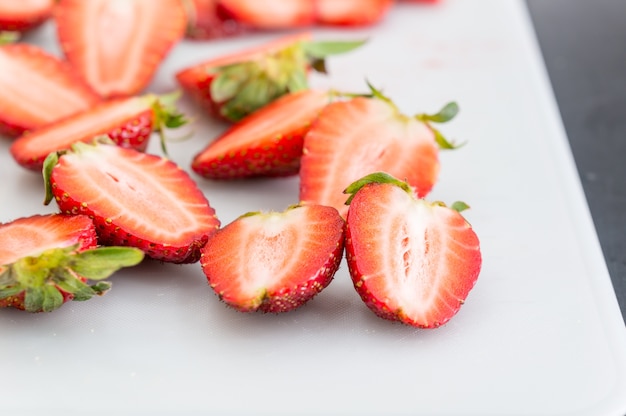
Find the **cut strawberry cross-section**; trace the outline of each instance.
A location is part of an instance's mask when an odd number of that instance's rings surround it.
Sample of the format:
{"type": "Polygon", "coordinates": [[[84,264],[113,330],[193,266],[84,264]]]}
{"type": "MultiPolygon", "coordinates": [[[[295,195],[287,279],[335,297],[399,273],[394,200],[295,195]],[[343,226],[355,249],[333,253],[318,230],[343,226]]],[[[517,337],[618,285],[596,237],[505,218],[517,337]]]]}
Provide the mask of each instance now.
{"type": "Polygon", "coordinates": [[[428,328],[441,326],[447,322],[458,312],[478,278],[482,261],[478,238],[470,225],[458,211],[467,207],[464,203],[455,203],[450,209],[441,203],[432,203],[416,198],[414,191],[408,184],[383,173],[374,173],[363,178],[350,185],[345,192],[350,194],[346,226],[346,257],[354,286],[367,306],[380,317],[414,326],[428,328]]]}
{"type": "Polygon", "coordinates": [[[137,247],[154,259],[176,263],[190,263],[198,261],[202,247],[219,226],[219,221],[204,195],[187,173],[174,163],[164,158],[113,145],[99,143],[89,144],[78,142],[72,146],[71,151],[50,154],[45,163],[44,170],[46,181],[46,204],[54,198],[63,213],[90,215],[95,223],[100,243],[106,245],[137,247]]]}
{"type": "Polygon", "coordinates": [[[215,233],[204,246],[200,263],[211,286],[223,302],[240,311],[286,312],[298,308],[315,296],[330,283],[342,259],[344,243],[344,221],[334,208],[321,206],[293,206],[282,212],[250,213],[240,217],[215,233]]]}

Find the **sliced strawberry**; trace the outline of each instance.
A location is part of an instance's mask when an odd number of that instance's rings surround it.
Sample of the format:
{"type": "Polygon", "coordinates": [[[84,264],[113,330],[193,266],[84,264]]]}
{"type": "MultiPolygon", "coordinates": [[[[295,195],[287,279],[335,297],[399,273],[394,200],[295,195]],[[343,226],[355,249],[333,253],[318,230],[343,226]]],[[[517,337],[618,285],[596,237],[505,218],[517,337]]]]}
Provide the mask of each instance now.
{"type": "Polygon", "coordinates": [[[332,54],[346,52],[361,45],[363,41],[347,42],[312,42],[310,32],[281,37],[271,42],[235,53],[223,56],[183,69],[176,74],[177,82],[191,97],[211,115],[229,121],[238,121],[247,115],[285,94],[308,88],[308,71],[313,68],[324,73],[324,58],[332,54]]]}
{"type": "Polygon", "coordinates": [[[98,280],[104,279],[120,268],[136,265],[144,258],[141,250],[118,247],[99,248],[96,244],[97,238],[94,224],[88,216],[82,215],[71,216],[58,214],[32,216],[20,218],[8,223],[0,224],[0,307],[11,307],[32,312],[52,311],[71,300],[85,301],[95,295],[101,295],[110,288],[110,283],[101,281],[91,286],[85,283],[87,279],[98,280]]]}
{"type": "Polygon", "coordinates": [[[315,0],[316,6],[316,22],[320,24],[338,26],[366,26],[374,24],[382,20],[395,1],[392,0],[315,0]]]}
{"type": "Polygon", "coordinates": [[[418,327],[431,328],[443,325],[457,313],[474,286],[480,272],[482,259],[477,235],[468,223],[454,207],[465,208],[464,204],[456,204],[449,208],[440,203],[430,203],[422,199],[417,199],[412,188],[406,183],[384,174],[372,174],[351,185],[345,192],[352,194],[346,221],[346,256],[350,274],[356,290],[368,307],[380,317],[418,327]]]}
{"type": "Polygon", "coordinates": [[[86,110],[101,100],[99,96],[88,87],[70,65],[36,46],[23,43],[12,43],[0,46],[0,107],[0,134],[12,137],[18,136],[27,131],[34,130],[75,113],[86,110]]]}
{"type": "Polygon", "coordinates": [[[184,36],[186,28],[186,13],[181,0],[128,0],[122,1],[100,0],[59,0],[55,12],[58,36],[62,50],[71,64],[77,69],[92,88],[104,97],[129,96],[142,92],[151,80],[155,72],[172,47],[184,36]]]}
{"type": "Polygon", "coordinates": [[[262,1],[254,0],[219,0],[222,7],[236,19],[240,23],[258,29],[280,29],[304,27],[313,25],[315,21],[315,0],[266,0],[262,1]]]}
{"type": "MultiPolygon", "coordinates": [[[[436,118],[441,115],[408,117],[400,113],[390,100],[376,93],[373,98],[359,97],[346,101],[337,101],[325,107],[305,137],[300,173],[300,200],[304,203],[309,203],[333,206],[345,217],[347,209],[342,191],[352,182],[372,172],[383,171],[406,180],[417,189],[418,196],[422,197],[429,193],[436,181],[439,172],[438,141],[446,147],[450,147],[436,130],[430,127],[428,121],[442,121],[436,118]]],[[[446,121],[453,117],[446,114],[446,121]]]]}
{"type": "Polygon", "coordinates": [[[0,31],[8,31],[25,32],[39,26],[52,16],[55,0],[0,0],[0,31]]]}
{"type": "Polygon", "coordinates": [[[194,158],[191,167],[195,172],[204,177],[212,179],[228,179],[258,176],[285,176],[297,174],[300,166],[304,136],[319,113],[329,103],[330,97],[328,92],[316,90],[304,90],[293,93],[290,92],[241,120],[212,142],[194,158]]]}
{"type": "Polygon", "coordinates": [[[274,212],[266,213],[255,212],[243,215],[215,233],[203,248],[200,263],[210,285],[222,301],[240,311],[286,312],[302,306],[327,286],[332,280],[342,258],[344,243],[344,222],[335,209],[327,206],[293,206],[281,213],[274,212]]]}
{"type": "Polygon", "coordinates": [[[146,147],[153,131],[162,133],[166,127],[177,127],[185,121],[180,114],[175,111],[173,104],[174,95],[158,97],[153,95],[146,96],[114,99],[100,103],[88,110],[68,117],[31,133],[21,136],[12,143],[10,151],[17,163],[26,168],[33,170],[40,170],[47,155],[52,152],[69,149],[72,144],[80,141],[88,142],[97,136],[106,135],[119,146],[132,148],[143,151],[146,147]]]}
{"type": "Polygon", "coordinates": [[[46,204],[54,197],[61,211],[68,214],[85,214],[90,216],[95,223],[100,243],[104,245],[127,246],[139,248],[152,258],[173,263],[194,263],[200,258],[200,249],[220,225],[213,209],[201,191],[187,173],[174,163],[164,158],[113,145],[101,144],[92,145],[80,142],[73,145],[71,151],[51,154],[46,160],[44,171],[46,179],[46,204]]]}
{"type": "Polygon", "coordinates": [[[232,17],[228,12],[224,11],[219,0],[183,0],[187,10],[187,20],[188,24],[186,33],[186,37],[190,39],[203,40],[214,39],[228,37],[240,34],[244,32],[244,27],[232,17]]]}

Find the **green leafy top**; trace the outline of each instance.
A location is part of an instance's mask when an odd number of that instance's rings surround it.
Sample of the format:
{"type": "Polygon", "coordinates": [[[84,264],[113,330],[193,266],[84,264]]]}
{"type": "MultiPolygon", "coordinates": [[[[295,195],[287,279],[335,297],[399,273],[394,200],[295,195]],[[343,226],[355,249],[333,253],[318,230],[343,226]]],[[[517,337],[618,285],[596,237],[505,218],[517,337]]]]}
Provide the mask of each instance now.
{"type": "Polygon", "coordinates": [[[440,131],[432,126],[432,123],[445,123],[450,121],[455,118],[459,111],[459,105],[455,102],[451,102],[447,104],[435,114],[430,114],[422,113],[415,116],[415,118],[425,123],[434,132],[435,140],[441,149],[455,149],[464,145],[466,143],[456,144],[448,140],[442,135],[440,131]]]}
{"type": "Polygon", "coordinates": [[[349,205],[357,192],[365,186],[373,183],[380,184],[386,183],[395,185],[412,195],[414,194],[413,189],[407,182],[400,180],[385,172],[374,172],[359,179],[350,184],[342,193],[350,195],[344,204],[349,205]]]}
{"type": "Polygon", "coordinates": [[[77,251],[78,244],[70,247],[49,249],[38,256],[30,256],[24,257],[11,264],[3,266],[0,270],[0,300],[22,294],[24,295],[24,310],[31,312],[49,312],[58,308],[64,303],[64,296],[70,295],[74,300],[81,301],[87,300],[96,295],[102,295],[111,287],[110,283],[101,281],[108,277],[121,268],[134,266],[140,263],[144,257],[143,251],[129,247],[98,247],[82,251],[77,251]],[[84,282],[85,279],[98,280],[97,284],[89,285],[84,282]]]}
{"type": "Polygon", "coordinates": [[[167,154],[165,130],[177,128],[186,124],[188,120],[184,114],[177,109],[176,104],[181,95],[181,91],[175,91],[170,93],[161,95],[149,94],[144,97],[148,102],[152,109],[154,114],[153,125],[153,130],[159,134],[161,147],[163,154],[167,156],[167,154]]]}

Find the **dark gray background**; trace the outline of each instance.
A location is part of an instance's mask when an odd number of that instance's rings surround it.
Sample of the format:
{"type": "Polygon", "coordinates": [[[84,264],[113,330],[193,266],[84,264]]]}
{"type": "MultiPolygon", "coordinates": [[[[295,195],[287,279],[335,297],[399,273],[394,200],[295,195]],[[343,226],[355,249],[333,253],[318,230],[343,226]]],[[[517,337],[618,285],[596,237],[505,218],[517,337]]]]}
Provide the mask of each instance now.
{"type": "Polygon", "coordinates": [[[536,32],[585,192],[623,316],[626,321],[626,0],[526,0],[536,32]]]}

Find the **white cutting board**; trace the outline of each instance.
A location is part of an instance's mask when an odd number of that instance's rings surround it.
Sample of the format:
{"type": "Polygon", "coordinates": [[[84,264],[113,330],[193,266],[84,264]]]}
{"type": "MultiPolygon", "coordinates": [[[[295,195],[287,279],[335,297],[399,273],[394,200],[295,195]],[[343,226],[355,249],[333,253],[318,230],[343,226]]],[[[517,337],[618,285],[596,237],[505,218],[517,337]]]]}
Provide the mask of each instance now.
{"type": "MultiPolygon", "coordinates": [[[[52,313],[33,315],[13,310],[0,310],[0,413],[8,415],[133,415],[248,414],[455,415],[626,415],[626,332],[526,10],[522,0],[444,0],[438,6],[396,5],[381,25],[357,30],[315,29],[316,39],[370,39],[360,50],[329,59],[330,76],[312,76],[313,86],[364,92],[366,78],[389,94],[406,113],[434,112],[449,100],[457,100],[462,110],[457,119],[440,129],[452,139],[468,142],[464,148],[442,154],[442,176],[429,199],[466,201],[472,208],[464,213],[481,239],[485,266],[474,289],[456,318],[437,330],[421,330],[377,319],[361,302],[351,285],[345,262],[328,288],[302,309],[282,315],[243,314],[225,307],[210,290],[198,264],[181,266],[148,262],[115,275],[111,293],[85,303],[73,302],[52,313]]],[[[213,183],[196,177],[224,225],[247,210],[283,209],[298,200],[298,178],[213,183]]],[[[8,154],[9,141],[0,140],[0,221],[57,209],[42,206],[43,190],[39,175],[18,168],[8,154]]],[[[176,88],[173,72],[203,59],[263,42],[280,34],[268,33],[206,43],[183,42],[171,53],[149,90],[164,93],[176,88]]],[[[180,108],[195,119],[193,139],[169,143],[171,158],[187,169],[192,156],[225,127],[207,119],[185,98],[180,108]]],[[[50,23],[30,39],[57,52],[50,23]]],[[[160,153],[155,139],[149,150],[160,153]]]]}

